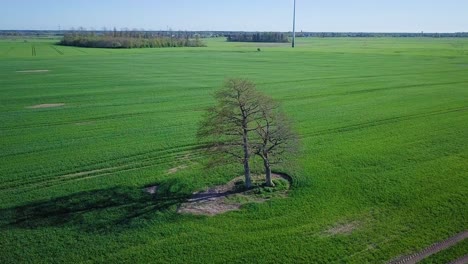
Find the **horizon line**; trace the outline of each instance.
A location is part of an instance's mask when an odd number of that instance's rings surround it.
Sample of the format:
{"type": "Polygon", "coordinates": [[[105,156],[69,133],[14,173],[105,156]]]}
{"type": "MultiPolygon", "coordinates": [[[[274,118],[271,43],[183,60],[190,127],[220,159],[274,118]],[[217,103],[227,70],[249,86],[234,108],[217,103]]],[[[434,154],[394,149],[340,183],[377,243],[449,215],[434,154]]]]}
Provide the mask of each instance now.
{"type": "MultiPolygon", "coordinates": [[[[468,31],[439,31],[441,32],[433,31],[306,31],[302,30],[297,33],[357,33],[386,34],[398,33],[427,34],[447,34],[468,33],[468,31]]],[[[169,30],[139,29],[120,28],[116,31],[126,31],[149,32],[238,32],[242,33],[271,32],[288,33],[292,33],[292,31],[286,31],[254,30],[250,31],[238,30],[180,30],[182,29],[174,30],[169,30]]],[[[78,29],[0,29],[0,32],[11,31],[37,31],[60,32],[80,31],[93,32],[107,32],[115,30],[111,29],[106,30],[100,29],[99,30],[82,28],[84,29],[76,28],[78,29]]]]}

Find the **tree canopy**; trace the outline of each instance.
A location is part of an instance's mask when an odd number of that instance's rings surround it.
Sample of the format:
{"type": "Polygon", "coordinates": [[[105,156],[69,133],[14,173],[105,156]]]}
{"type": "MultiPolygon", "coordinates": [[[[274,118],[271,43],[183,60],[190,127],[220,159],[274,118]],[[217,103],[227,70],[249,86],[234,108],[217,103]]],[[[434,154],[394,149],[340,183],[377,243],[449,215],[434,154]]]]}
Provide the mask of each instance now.
{"type": "Polygon", "coordinates": [[[230,160],[243,164],[246,188],[250,188],[252,184],[250,166],[250,160],[254,154],[262,158],[265,167],[266,185],[272,186],[271,173],[271,165],[279,163],[283,160],[283,156],[293,152],[296,146],[297,138],[293,132],[286,117],[280,110],[279,105],[269,97],[257,91],[254,83],[245,79],[228,79],[222,89],[215,93],[216,105],[207,109],[198,129],[198,137],[207,142],[206,148],[213,159],[215,163],[223,163],[230,160]]]}
{"type": "Polygon", "coordinates": [[[76,31],[66,33],[63,38],[59,43],[59,45],[98,48],[152,48],[175,47],[199,47],[204,46],[198,35],[184,34],[173,34],[169,35],[165,34],[160,34],[144,31],[118,31],[114,29],[113,31],[100,32],[76,31]]]}
{"type": "Polygon", "coordinates": [[[288,34],[279,32],[262,32],[250,33],[244,32],[240,32],[238,33],[233,33],[228,35],[227,37],[227,41],[230,42],[266,42],[273,43],[277,42],[281,43],[285,43],[289,42],[288,34]]]}

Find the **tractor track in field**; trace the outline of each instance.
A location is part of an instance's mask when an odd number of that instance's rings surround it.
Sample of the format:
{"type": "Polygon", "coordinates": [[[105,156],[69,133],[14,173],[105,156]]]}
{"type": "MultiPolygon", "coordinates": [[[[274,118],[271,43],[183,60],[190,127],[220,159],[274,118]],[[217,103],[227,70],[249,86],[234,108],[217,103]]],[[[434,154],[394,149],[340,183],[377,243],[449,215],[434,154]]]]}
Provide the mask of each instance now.
{"type": "MultiPolygon", "coordinates": [[[[27,183],[22,182],[15,185],[10,186],[5,190],[11,190],[23,192],[28,191],[32,189],[39,189],[59,186],[73,182],[95,178],[99,177],[108,176],[118,173],[138,170],[172,163],[172,161],[158,161],[152,160],[152,162],[144,163],[145,164],[137,163],[129,163],[129,164],[92,170],[89,170],[80,172],[67,174],[62,174],[58,176],[40,179],[35,181],[31,181],[27,183]]],[[[4,188],[3,186],[0,190],[4,188]]]]}
{"type": "MultiPolygon", "coordinates": [[[[57,150],[74,144],[67,145],[69,144],[62,144],[54,145],[50,144],[48,145],[43,145],[35,149],[17,150],[14,149],[10,151],[3,151],[6,153],[0,154],[0,158],[11,158],[24,155],[32,155],[30,154],[39,155],[42,153],[57,150]]],[[[114,137],[110,138],[107,134],[96,134],[89,137],[81,137],[72,139],[80,142],[84,141],[86,144],[90,140],[101,140],[103,139],[108,140],[116,138],[114,137]]],[[[197,149],[201,146],[198,144],[189,144],[187,145],[183,145],[179,148],[184,149],[190,147],[197,149]]],[[[150,151],[143,153],[137,155],[140,156],[148,154],[151,154],[156,151],[150,151]]],[[[90,131],[100,133],[103,132],[99,129],[91,129],[90,131]]],[[[124,160],[128,157],[122,157],[124,160]]],[[[155,150],[158,151],[164,151],[162,150],[155,150]]],[[[127,159],[133,158],[132,156],[127,159]]],[[[79,126],[77,123],[75,126],[79,126]]],[[[106,132],[109,130],[103,130],[106,132]]],[[[183,135],[177,134],[181,136],[183,135]]],[[[90,164],[93,165],[95,164],[90,164]]]]}
{"type": "Polygon", "coordinates": [[[468,263],[468,255],[464,255],[466,256],[460,257],[460,258],[449,263],[450,264],[464,264],[468,263]]]}
{"type": "Polygon", "coordinates": [[[52,45],[50,46],[49,47],[55,51],[60,55],[64,55],[65,54],[56,47],[52,45]]]}
{"type": "Polygon", "coordinates": [[[34,183],[27,185],[21,186],[21,191],[23,192],[28,191],[32,189],[39,189],[59,186],[73,182],[111,175],[116,173],[132,171],[152,167],[159,165],[165,164],[165,162],[161,162],[157,163],[153,163],[148,165],[144,165],[134,166],[136,164],[131,164],[113,167],[110,167],[88,171],[85,171],[77,173],[67,174],[54,178],[48,180],[46,179],[40,182],[34,183]]]}
{"type": "Polygon", "coordinates": [[[36,54],[36,49],[34,45],[31,47],[32,56],[34,57],[38,54],[36,54]]]}
{"type": "Polygon", "coordinates": [[[10,48],[6,50],[2,55],[3,56],[7,56],[11,51],[15,49],[15,47],[11,46],[13,47],[8,47],[10,48]]]}
{"type": "MultiPolygon", "coordinates": [[[[87,165],[87,169],[83,170],[88,172],[100,170],[104,168],[115,167],[128,166],[131,164],[137,164],[142,162],[149,161],[159,160],[192,154],[197,152],[199,145],[193,144],[195,145],[190,145],[175,147],[167,149],[162,150],[150,151],[130,155],[112,160],[115,164],[121,164],[123,165],[109,166],[105,166],[109,162],[100,162],[92,164],[87,165]]],[[[28,179],[32,180],[37,179],[43,179],[53,177],[60,177],[60,176],[77,174],[82,172],[71,171],[69,172],[63,172],[59,171],[54,173],[37,175],[28,177],[28,179]]],[[[5,184],[16,182],[24,183],[26,181],[21,181],[21,179],[17,180],[4,181],[0,186],[0,191],[5,184]]]]}
{"type": "MultiPolygon", "coordinates": [[[[468,84],[468,79],[463,81],[452,82],[430,83],[426,83],[406,85],[401,85],[389,87],[372,88],[368,89],[357,90],[341,92],[336,93],[320,94],[300,97],[301,100],[305,100],[315,98],[323,98],[331,96],[342,96],[358,94],[362,94],[383,91],[387,91],[405,89],[424,87],[428,87],[445,85],[468,84]]],[[[296,97],[290,97],[285,100],[296,100],[296,97]]]]}
{"type": "MultiPolygon", "coordinates": [[[[56,150],[63,147],[65,145],[50,145],[40,148],[21,151],[13,151],[9,153],[0,154],[0,158],[10,158],[23,155],[32,155],[30,154],[38,155],[41,153],[56,150]]],[[[159,151],[163,152],[166,150],[157,150],[153,151],[149,151],[129,156],[122,157],[121,159],[133,159],[140,156],[149,155],[153,154],[155,152],[159,152],[159,151]]],[[[202,146],[199,144],[189,144],[187,145],[183,145],[178,147],[170,148],[173,149],[178,148],[183,149],[187,149],[192,148],[190,149],[197,150],[202,146]]],[[[91,139],[110,139],[105,135],[98,135],[100,136],[87,137],[85,138],[83,137],[75,139],[80,141],[84,139],[88,140],[91,139]]],[[[103,162],[96,164],[90,164],[90,166],[95,165],[103,163],[103,162]]],[[[95,130],[98,131],[100,130],[95,130]]]]}
{"type": "Polygon", "coordinates": [[[138,154],[116,160],[114,163],[119,165],[99,167],[100,162],[94,165],[99,168],[87,169],[77,172],[73,172],[50,174],[45,174],[29,177],[26,180],[22,179],[17,179],[3,182],[0,185],[0,190],[4,191],[7,190],[25,190],[30,189],[45,188],[68,183],[72,181],[82,180],[104,176],[121,172],[137,170],[156,166],[169,164],[186,159],[196,153],[198,152],[197,147],[192,147],[179,152],[174,152],[175,148],[169,150],[154,152],[149,152],[153,155],[148,156],[148,153],[138,154]]]}
{"type": "Polygon", "coordinates": [[[76,50],[84,54],[88,54],[89,53],[85,51],[81,48],[74,48],[74,50],[76,50]]]}
{"type": "Polygon", "coordinates": [[[454,108],[450,109],[428,112],[408,115],[388,118],[382,119],[361,123],[345,126],[334,128],[321,130],[310,133],[306,133],[301,135],[303,138],[312,137],[330,134],[337,133],[346,132],[383,125],[404,121],[434,116],[458,112],[463,112],[468,110],[468,106],[466,107],[454,108]]]}
{"type": "Polygon", "coordinates": [[[327,77],[319,77],[299,79],[287,81],[278,81],[264,82],[260,82],[256,83],[259,85],[268,84],[287,84],[304,82],[315,81],[326,80],[359,79],[390,77],[413,76],[415,75],[428,74],[434,75],[432,74],[450,73],[461,72],[465,72],[464,70],[460,70],[452,71],[454,70],[450,71],[444,71],[422,72],[407,73],[391,74],[369,75],[362,75],[358,76],[352,75],[337,76],[327,77]]]}
{"type": "MultiPolygon", "coordinates": [[[[468,229],[451,237],[443,241],[441,241],[430,246],[419,252],[410,255],[399,257],[387,263],[389,264],[414,264],[428,257],[446,249],[451,247],[468,238],[468,229]]],[[[468,256],[465,256],[451,263],[467,263],[463,261],[467,259],[468,256]],[[461,261],[463,262],[457,262],[461,261]]]]}
{"type": "Polygon", "coordinates": [[[113,114],[105,116],[77,120],[61,122],[41,123],[11,127],[0,127],[0,130],[7,131],[20,130],[25,129],[36,128],[56,126],[67,125],[72,125],[81,122],[97,121],[106,120],[114,120],[134,117],[157,113],[161,113],[161,111],[146,111],[148,112],[127,113],[117,114],[113,114]]]}

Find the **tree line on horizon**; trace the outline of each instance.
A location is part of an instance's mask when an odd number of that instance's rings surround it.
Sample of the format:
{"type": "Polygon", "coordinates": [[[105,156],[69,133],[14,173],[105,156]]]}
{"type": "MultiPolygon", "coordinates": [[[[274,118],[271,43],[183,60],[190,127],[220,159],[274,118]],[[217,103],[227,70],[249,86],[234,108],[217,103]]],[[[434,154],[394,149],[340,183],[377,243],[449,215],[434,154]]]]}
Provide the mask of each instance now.
{"type": "MultiPolygon", "coordinates": [[[[246,39],[253,42],[261,42],[262,37],[258,37],[258,34],[262,35],[264,33],[254,32],[232,31],[184,31],[162,30],[131,30],[126,29],[110,31],[106,29],[98,30],[88,30],[80,28],[78,30],[74,29],[70,30],[0,30],[0,37],[26,37],[30,36],[39,37],[48,37],[61,36],[83,32],[96,35],[112,35],[116,32],[119,36],[121,31],[124,35],[131,34],[136,35],[166,37],[184,38],[188,36],[191,40],[197,37],[202,38],[223,37],[235,39],[246,39]]],[[[427,32],[400,33],[398,32],[391,33],[367,32],[311,32],[301,31],[296,33],[296,37],[315,37],[324,38],[347,37],[351,38],[356,37],[369,37],[373,38],[384,37],[407,38],[423,37],[426,38],[468,38],[468,32],[441,33],[427,32]]],[[[292,32],[275,32],[283,35],[287,38],[292,36],[292,32]]]]}
{"type": "Polygon", "coordinates": [[[468,32],[444,33],[426,33],[422,32],[418,33],[401,33],[397,32],[393,33],[366,32],[365,32],[298,32],[295,37],[318,37],[323,38],[346,37],[351,37],[349,38],[358,37],[385,37],[408,38],[421,37],[432,38],[463,38],[468,37],[468,32]]]}
{"type": "Polygon", "coordinates": [[[153,48],[176,47],[202,47],[206,45],[201,40],[199,35],[186,32],[179,32],[172,34],[163,34],[159,32],[141,31],[134,30],[130,31],[126,30],[119,30],[114,29],[113,31],[99,31],[101,32],[79,30],[65,33],[62,40],[57,44],[67,46],[71,46],[95,48],[112,48],[116,49],[121,48],[153,48]]]}
{"type": "Polygon", "coordinates": [[[285,43],[289,42],[288,34],[287,33],[275,32],[260,32],[250,33],[245,32],[241,32],[237,33],[227,34],[227,41],[230,42],[255,42],[276,43],[285,43]]]}

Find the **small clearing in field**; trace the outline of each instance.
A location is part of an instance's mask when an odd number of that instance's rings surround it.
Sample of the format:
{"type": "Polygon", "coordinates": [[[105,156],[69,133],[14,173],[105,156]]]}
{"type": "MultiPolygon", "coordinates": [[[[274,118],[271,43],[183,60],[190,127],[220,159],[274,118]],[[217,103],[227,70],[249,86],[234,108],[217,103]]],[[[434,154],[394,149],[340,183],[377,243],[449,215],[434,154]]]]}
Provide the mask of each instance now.
{"type": "Polygon", "coordinates": [[[84,122],[80,122],[74,123],[74,125],[79,126],[85,126],[94,124],[94,122],[92,121],[82,121],[84,122]]]}
{"type": "MultiPolygon", "coordinates": [[[[236,191],[236,184],[244,178],[242,177],[238,177],[224,185],[216,186],[204,191],[193,193],[190,199],[179,207],[178,212],[191,214],[212,216],[230,211],[239,210],[244,203],[261,203],[267,201],[270,197],[263,197],[254,193],[255,189],[246,191],[236,191]]],[[[290,183],[290,177],[286,175],[272,174],[272,179],[282,179],[290,183]]],[[[287,194],[287,190],[288,189],[276,192],[276,197],[285,197],[287,194]]],[[[254,182],[262,181],[263,177],[254,177],[254,182]]]]}
{"type": "Polygon", "coordinates": [[[24,70],[20,71],[15,71],[18,73],[43,73],[51,71],[49,70],[24,70]]]}
{"type": "Polygon", "coordinates": [[[150,194],[156,194],[157,191],[159,187],[160,186],[156,185],[154,186],[150,186],[143,189],[143,191],[144,191],[150,194]]]}
{"type": "Polygon", "coordinates": [[[337,225],[336,225],[325,231],[325,234],[330,235],[350,234],[352,232],[358,228],[360,224],[358,221],[353,221],[355,222],[350,222],[337,225]]]}
{"type": "Polygon", "coordinates": [[[60,107],[66,105],[63,103],[55,103],[53,104],[42,104],[31,106],[25,107],[29,109],[34,109],[49,108],[60,107]]]}
{"type": "Polygon", "coordinates": [[[169,169],[167,173],[169,174],[173,174],[178,172],[180,170],[187,168],[187,166],[185,165],[182,165],[169,169]]]}
{"type": "Polygon", "coordinates": [[[212,216],[226,212],[239,210],[241,206],[240,204],[230,204],[226,203],[221,199],[217,199],[213,198],[212,200],[190,204],[184,203],[178,210],[179,213],[182,213],[198,215],[205,215],[212,216]]]}

